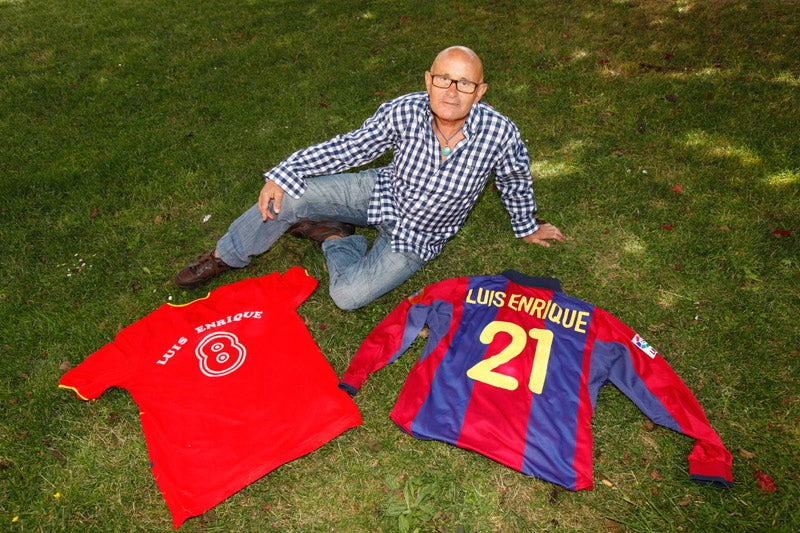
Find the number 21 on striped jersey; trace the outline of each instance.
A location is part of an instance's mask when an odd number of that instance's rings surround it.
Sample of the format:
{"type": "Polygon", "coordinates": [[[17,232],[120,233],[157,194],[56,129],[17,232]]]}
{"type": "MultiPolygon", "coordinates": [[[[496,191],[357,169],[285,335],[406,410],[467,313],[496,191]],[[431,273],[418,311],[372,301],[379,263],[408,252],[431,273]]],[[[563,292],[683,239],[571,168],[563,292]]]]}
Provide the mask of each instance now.
{"type": "Polygon", "coordinates": [[[480,335],[480,341],[484,344],[489,345],[498,333],[508,333],[511,338],[509,344],[498,353],[477,363],[467,371],[467,376],[477,381],[508,390],[516,390],[520,384],[516,378],[495,371],[495,369],[520,355],[524,350],[528,341],[528,337],[535,340],[536,344],[530,378],[528,385],[531,392],[535,394],[542,393],[553,340],[553,334],[550,330],[535,328],[530,330],[526,333],[522,327],[514,323],[503,321],[494,321],[486,325],[480,335]]]}

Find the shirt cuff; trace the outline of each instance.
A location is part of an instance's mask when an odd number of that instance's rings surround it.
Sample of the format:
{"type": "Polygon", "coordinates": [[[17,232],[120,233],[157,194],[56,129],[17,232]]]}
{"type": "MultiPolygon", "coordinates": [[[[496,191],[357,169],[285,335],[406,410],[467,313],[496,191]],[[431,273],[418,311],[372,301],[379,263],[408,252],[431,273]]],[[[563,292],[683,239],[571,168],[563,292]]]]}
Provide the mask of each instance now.
{"type": "Polygon", "coordinates": [[[540,228],[539,220],[532,216],[530,219],[524,221],[520,221],[516,223],[512,223],[514,233],[517,237],[522,238],[532,234],[536,232],[540,228]]]}
{"type": "Polygon", "coordinates": [[[355,396],[358,391],[358,389],[352,385],[349,384],[344,382],[340,382],[338,385],[338,388],[348,393],[351,397],[355,396]]]}
{"type": "Polygon", "coordinates": [[[298,200],[305,192],[307,188],[307,184],[304,179],[291,172],[280,167],[276,167],[263,174],[264,180],[271,180],[279,186],[288,194],[298,200]]]}
{"type": "Polygon", "coordinates": [[[722,458],[715,460],[700,460],[689,457],[689,467],[690,479],[694,482],[699,484],[710,485],[720,488],[728,488],[733,487],[734,483],[732,473],[731,464],[722,458]]]}

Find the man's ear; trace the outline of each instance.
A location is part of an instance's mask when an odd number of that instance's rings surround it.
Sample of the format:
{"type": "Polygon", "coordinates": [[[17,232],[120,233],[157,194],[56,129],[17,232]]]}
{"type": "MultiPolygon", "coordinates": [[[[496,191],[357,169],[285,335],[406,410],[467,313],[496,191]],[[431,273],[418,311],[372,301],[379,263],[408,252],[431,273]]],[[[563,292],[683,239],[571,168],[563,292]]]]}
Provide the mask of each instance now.
{"type": "Polygon", "coordinates": [[[432,83],[432,75],[430,71],[426,71],[425,74],[425,84],[427,92],[430,94],[432,83]]]}
{"type": "Polygon", "coordinates": [[[488,87],[488,84],[484,83],[480,83],[476,90],[476,94],[474,102],[476,104],[481,100],[486,91],[488,87]]]}

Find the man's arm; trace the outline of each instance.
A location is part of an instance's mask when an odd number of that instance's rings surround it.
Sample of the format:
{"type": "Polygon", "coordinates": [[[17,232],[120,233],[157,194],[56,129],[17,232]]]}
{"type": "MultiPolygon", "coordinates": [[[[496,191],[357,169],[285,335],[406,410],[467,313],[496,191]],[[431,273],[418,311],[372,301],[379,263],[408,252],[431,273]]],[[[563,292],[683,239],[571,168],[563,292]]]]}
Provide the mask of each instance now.
{"type": "Polygon", "coordinates": [[[533,192],[532,177],[530,170],[530,161],[527,149],[522,140],[518,129],[514,128],[514,134],[506,149],[505,156],[495,172],[495,181],[501,193],[501,198],[511,218],[512,228],[516,235],[528,243],[549,247],[552,241],[564,241],[564,236],[558,228],[548,223],[535,218],[537,207],[533,192]]]}
{"type": "Polygon", "coordinates": [[[391,101],[381,105],[378,110],[357,129],[345,134],[338,135],[328,140],[294,152],[279,164],[263,174],[267,185],[271,182],[280,188],[282,192],[277,192],[271,187],[262,189],[259,205],[265,217],[272,218],[271,213],[265,210],[270,200],[277,200],[276,194],[282,196],[284,192],[295,198],[300,198],[306,190],[305,178],[336,173],[357,167],[372,161],[393,147],[393,131],[391,115],[395,104],[391,101]],[[265,207],[261,208],[261,199],[266,193],[265,207]]]}

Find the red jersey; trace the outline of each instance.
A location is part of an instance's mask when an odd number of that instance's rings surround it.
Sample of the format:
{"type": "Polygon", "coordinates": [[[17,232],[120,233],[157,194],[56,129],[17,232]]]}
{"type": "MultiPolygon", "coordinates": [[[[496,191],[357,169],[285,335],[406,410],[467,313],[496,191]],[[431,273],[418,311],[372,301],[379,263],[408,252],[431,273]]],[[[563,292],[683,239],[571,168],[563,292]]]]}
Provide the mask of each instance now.
{"type": "Polygon", "coordinates": [[[58,386],[74,390],[81,399],[94,400],[111,386],[127,389],[140,409],[140,417],[155,479],[171,512],[176,529],[188,518],[202,513],[275,468],[312,451],[348,429],[362,424],[359,412],[351,398],[337,387],[338,379],[296,311],[317,286],[317,281],[298,266],[282,274],[276,273],[220,287],[206,297],[181,306],[167,304],[122,330],[115,339],[63,376],[58,386]]]}

